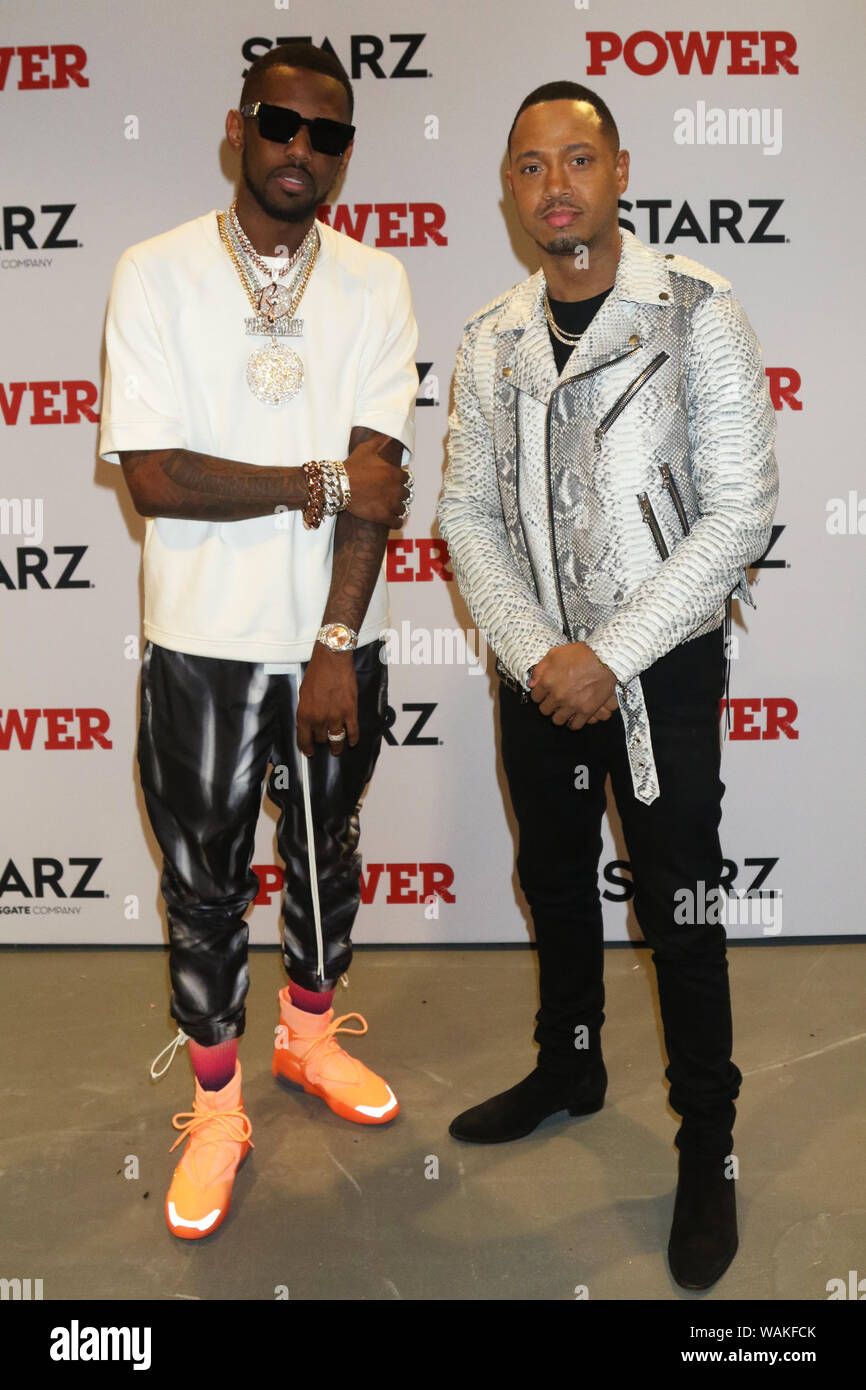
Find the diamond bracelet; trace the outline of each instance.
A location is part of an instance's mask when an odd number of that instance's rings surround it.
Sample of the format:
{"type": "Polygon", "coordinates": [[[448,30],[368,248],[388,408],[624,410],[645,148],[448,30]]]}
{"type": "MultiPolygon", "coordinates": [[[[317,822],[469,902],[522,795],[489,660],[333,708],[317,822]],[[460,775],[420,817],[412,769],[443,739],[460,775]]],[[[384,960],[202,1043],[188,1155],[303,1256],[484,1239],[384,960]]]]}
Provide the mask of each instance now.
{"type": "Polygon", "coordinates": [[[304,522],[308,529],[317,529],[324,517],[335,515],[348,507],[351,500],[351,490],[346,470],[342,461],[320,460],[303,465],[310,492],[310,500],[304,510],[304,522]]]}
{"type": "Polygon", "coordinates": [[[325,493],[325,515],[330,516],[335,515],[346,508],[351,496],[346,473],[342,461],[326,460],[318,461],[325,493]]]}

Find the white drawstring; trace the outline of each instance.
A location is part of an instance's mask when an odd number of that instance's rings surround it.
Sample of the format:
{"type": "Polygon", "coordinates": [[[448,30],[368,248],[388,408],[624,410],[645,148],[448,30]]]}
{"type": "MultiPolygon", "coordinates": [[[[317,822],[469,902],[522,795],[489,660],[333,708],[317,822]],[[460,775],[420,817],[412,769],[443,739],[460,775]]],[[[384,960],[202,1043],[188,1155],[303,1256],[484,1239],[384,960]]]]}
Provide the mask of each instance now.
{"type": "MultiPolygon", "coordinates": [[[[302,753],[300,757],[302,786],[305,815],[312,902],[317,944],[317,974],[320,979],[324,979],[322,930],[314,836],[307,757],[302,753]]],[[[299,692],[302,675],[300,663],[295,663],[296,691],[299,692]]]]}
{"type": "Polygon", "coordinates": [[[150,1073],[153,1080],[159,1079],[169,1069],[177,1050],[189,1041],[188,1035],[179,1029],[177,1035],[156,1057],[151,1064],[150,1073]],[[164,1067],[158,1072],[153,1070],[168,1049],[172,1050],[164,1067]]]}
{"type": "Polygon", "coordinates": [[[320,904],[319,900],[315,849],[307,757],[301,753],[302,785],[306,822],[312,903],[317,942],[317,958],[318,964],[317,973],[320,979],[324,979],[323,960],[323,951],[320,904]]]}

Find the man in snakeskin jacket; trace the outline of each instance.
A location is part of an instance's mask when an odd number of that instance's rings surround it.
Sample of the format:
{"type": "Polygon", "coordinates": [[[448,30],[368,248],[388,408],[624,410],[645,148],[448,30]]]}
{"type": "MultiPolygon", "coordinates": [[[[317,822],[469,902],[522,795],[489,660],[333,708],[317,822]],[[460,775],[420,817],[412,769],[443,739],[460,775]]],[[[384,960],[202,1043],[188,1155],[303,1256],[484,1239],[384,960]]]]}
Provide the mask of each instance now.
{"type": "Polygon", "coordinates": [[[708,1288],[731,1263],[737,1248],[734,1184],[729,1180],[735,1100],[742,1077],[733,1061],[725,934],[719,915],[721,797],[719,700],[724,691],[726,606],[734,597],[752,605],[745,569],[768,545],[778,490],[772,409],[758,342],[726,279],[690,260],[650,249],[618,225],[618,199],[627,187],[629,159],[605,102],[577,83],[551,83],[526,97],[511,128],[507,177],[520,223],[539,247],[541,269],[468,320],[458,356],[440,525],[467,608],[498,657],[503,760],[520,833],[517,871],[532,912],[541,974],[537,1067],[524,1081],[456,1118],[450,1133],[469,1142],[500,1142],[523,1136],[556,1110],[585,1115],[602,1107],[607,1082],[600,1042],[604,1000],[602,918],[597,878],[606,777],[609,772],[631,862],[637,916],[656,963],[673,1107],[680,1115],[678,1184],[669,1252],[671,1272],[683,1287],[708,1288]],[[683,923],[682,902],[715,904],[683,923]]]}

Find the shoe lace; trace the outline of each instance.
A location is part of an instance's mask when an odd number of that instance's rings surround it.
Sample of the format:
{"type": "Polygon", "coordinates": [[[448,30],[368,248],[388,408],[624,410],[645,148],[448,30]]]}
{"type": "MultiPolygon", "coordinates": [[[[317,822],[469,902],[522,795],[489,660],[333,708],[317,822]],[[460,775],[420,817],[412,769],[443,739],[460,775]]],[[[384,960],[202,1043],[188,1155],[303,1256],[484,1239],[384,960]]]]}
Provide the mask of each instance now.
{"type": "Polygon", "coordinates": [[[153,1060],[150,1067],[150,1075],[153,1080],[157,1080],[168,1070],[178,1049],[185,1045],[190,1039],[180,1028],[176,1036],[153,1060]],[[169,1058],[160,1071],[154,1071],[157,1064],[167,1051],[170,1051],[169,1058]]]}
{"type": "Polygon", "coordinates": [[[316,1062],[321,1062],[327,1054],[342,1050],[336,1040],[335,1034],[342,1033],[357,1036],[361,1036],[368,1031],[368,1025],[363,1016],[358,1013],[348,1013],[332,1020],[332,1021],[320,1036],[316,1038],[303,1055],[301,1060],[305,1065],[315,1058],[316,1062]],[[359,1030],[341,1026],[350,1019],[357,1019],[364,1025],[359,1030]]]}
{"type": "Polygon", "coordinates": [[[172,1152],[185,1138],[198,1134],[200,1145],[249,1141],[251,1149],[255,1147],[251,1140],[252,1125],[241,1104],[231,1109],[216,1111],[195,1100],[193,1112],[181,1112],[172,1117],[172,1125],[181,1132],[168,1152],[172,1152]],[[200,1131],[204,1125],[213,1127],[217,1132],[206,1138],[201,1138],[200,1131]]]}

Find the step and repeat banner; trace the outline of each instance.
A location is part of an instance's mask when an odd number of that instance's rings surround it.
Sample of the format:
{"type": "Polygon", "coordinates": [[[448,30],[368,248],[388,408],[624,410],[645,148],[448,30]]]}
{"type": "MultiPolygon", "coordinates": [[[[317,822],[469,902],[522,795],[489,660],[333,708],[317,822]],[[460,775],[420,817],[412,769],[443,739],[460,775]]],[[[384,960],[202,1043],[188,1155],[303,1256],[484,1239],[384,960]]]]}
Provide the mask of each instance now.
{"type": "MultiPolygon", "coordinates": [[[[0,15],[0,107],[2,122],[0,602],[3,656],[0,689],[0,941],[10,943],[158,943],[165,938],[157,855],[138,788],[135,750],[141,646],[140,550],[144,524],[132,509],[120,471],[97,459],[104,313],[114,264],[125,247],[231,202],[237,170],[223,131],[249,62],[276,42],[301,37],[334,49],[355,83],[357,138],[348,174],[320,215],[334,227],[400,258],[409,274],[419,326],[416,497],[408,526],[391,539],[390,724],[362,817],[363,902],[354,938],[360,942],[525,942],[529,928],[514,874],[515,835],[497,748],[493,658],[470,624],[436,527],[451,377],[464,319],[537,266],[511,211],[503,178],[505,137],[521,98],[542,82],[568,78],[595,88],[611,107],[632,162],[620,220],[647,244],[690,256],[730,278],[760,338],[777,420],[782,492],[770,545],[754,569],[756,610],[736,613],[731,670],[731,728],[723,753],[728,935],[733,939],[855,934],[864,930],[859,877],[864,806],[863,635],[866,498],[862,458],[863,190],[849,159],[862,118],[863,7],[859,0],[657,0],[535,0],[341,3],[337,0],[153,0],[107,8],[96,0],[7,0],[0,15]]],[[[606,827],[600,870],[608,940],[637,939],[627,852],[614,813],[606,827]]],[[[262,889],[249,918],[254,943],[276,943],[282,874],[274,843],[274,811],[265,800],[254,861],[262,889]]]]}

